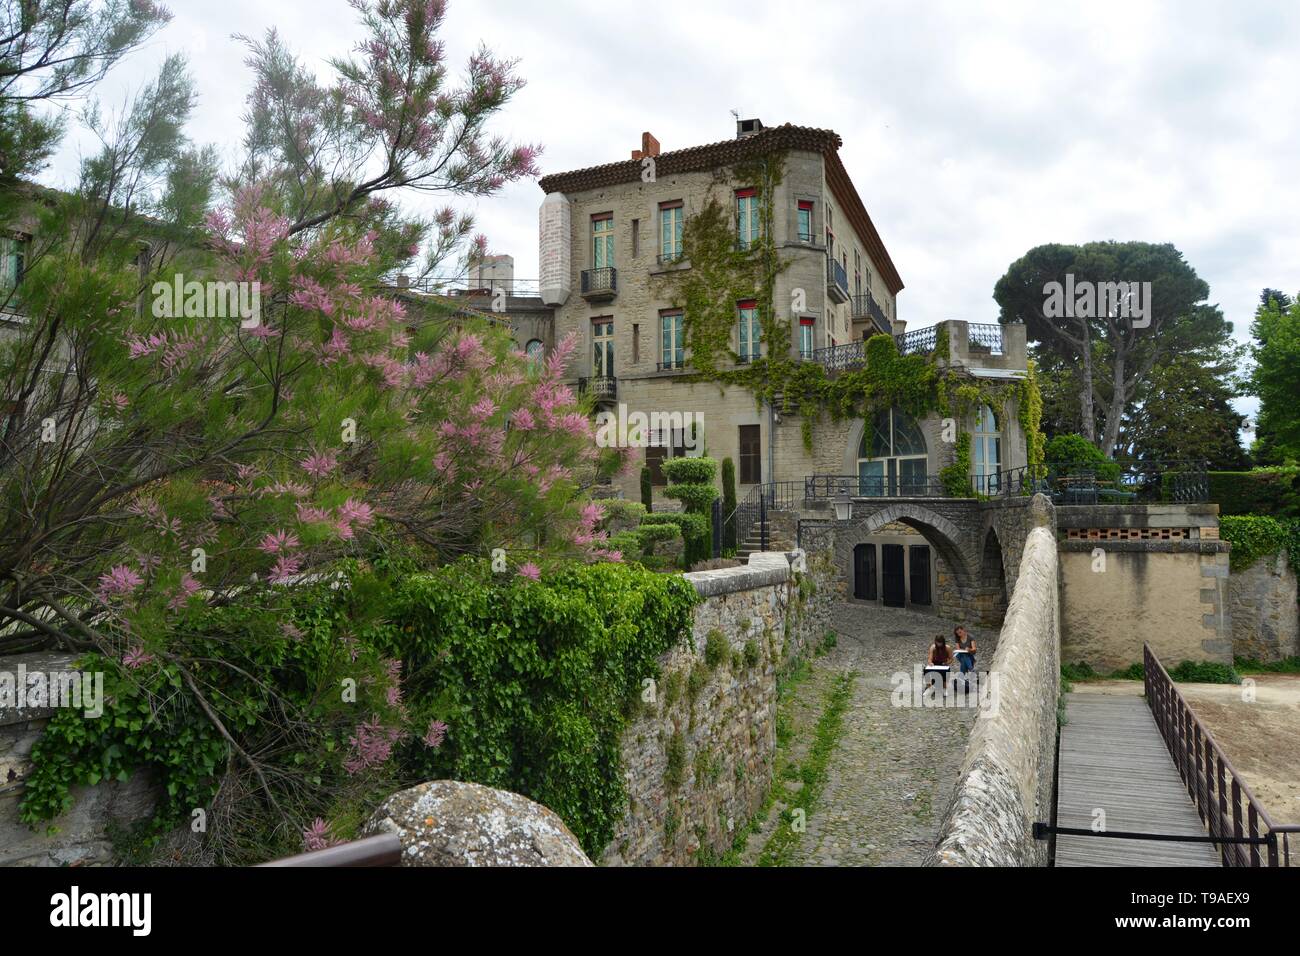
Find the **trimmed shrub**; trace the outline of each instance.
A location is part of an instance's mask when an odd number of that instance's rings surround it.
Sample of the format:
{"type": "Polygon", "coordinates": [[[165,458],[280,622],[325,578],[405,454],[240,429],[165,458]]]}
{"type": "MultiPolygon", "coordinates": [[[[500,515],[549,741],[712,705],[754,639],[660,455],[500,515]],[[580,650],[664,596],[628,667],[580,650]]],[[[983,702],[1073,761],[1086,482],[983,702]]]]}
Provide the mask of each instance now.
{"type": "Polygon", "coordinates": [[[735,551],[737,542],[734,515],[737,505],[735,465],[729,456],[723,460],[721,472],[723,489],[723,510],[724,514],[723,545],[724,551],[735,551]]]}
{"type": "Polygon", "coordinates": [[[650,469],[647,467],[642,467],[640,474],[640,490],[641,502],[644,507],[647,514],[651,513],[653,509],[652,476],[650,469]]]}
{"type": "Polygon", "coordinates": [[[664,461],[661,467],[664,474],[670,484],[685,483],[693,484],[712,483],[717,471],[717,464],[714,459],[703,457],[678,457],[664,461]]]}
{"type": "Polygon", "coordinates": [[[1300,517],[1300,468],[1294,467],[1257,468],[1251,471],[1208,471],[1210,501],[1220,504],[1220,515],[1241,515],[1260,514],[1284,517],[1300,517]]]}
{"type": "Polygon", "coordinates": [[[1114,481],[1118,479],[1120,470],[1118,463],[1107,458],[1097,446],[1083,436],[1075,433],[1068,433],[1053,437],[1047,444],[1045,450],[1045,459],[1048,465],[1059,471],[1065,472],[1078,468],[1093,468],[1098,478],[1114,481]]]}

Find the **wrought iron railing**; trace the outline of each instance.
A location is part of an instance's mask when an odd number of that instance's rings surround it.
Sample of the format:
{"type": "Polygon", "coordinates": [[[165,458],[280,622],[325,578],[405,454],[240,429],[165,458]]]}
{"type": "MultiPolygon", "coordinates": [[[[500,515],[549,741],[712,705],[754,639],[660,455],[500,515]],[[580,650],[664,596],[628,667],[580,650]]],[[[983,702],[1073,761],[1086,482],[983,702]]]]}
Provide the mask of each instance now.
{"type": "Polygon", "coordinates": [[[593,269],[583,270],[581,274],[581,294],[585,295],[604,294],[615,294],[617,290],[617,271],[613,266],[593,269]]]}
{"type": "Polygon", "coordinates": [[[657,371],[665,371],[682,370],[686,368],[686,359],[674,359],[667,362],[662,362],[656,363],[656,367],[657,371]]]}
{"type": "Polygon", "coordinates": [[[1148,706],[1209,835],[1226,839],[1218,845],[1224,867],[1290,866],[1289,842],[1291,833],[1300,833],[1300,825],[1276,825],[1212,736],[1196,715],[1148,644],[1144,644],[1144,686],[1148,706]]]}
{"type": "Polygon", "coordinates": [[[448,296],[490,296],[499,291],[503,291],[510,297],[535,297],[540,295],[540,279],[515,278],[507,279],[488,276],[475,277],[463,276],[430,276],[413,280],[403,276],[394,277],[389,289],[398,292],[407,291],[448,296]]]}
{"type": "Polygon", "coordinates": [[[843,265],[832,256],[827,255],[827,277],[828,287],[839,291],[842,301],[848,299],[849,295],[847,273],[843,265]]]}
{"type": "Polygon", "coordinates": [[[807,500],[830,499],[849,497],[948,497],[945,484],[938,475],[900,476],[827,475],[810,475],[804,479],[804,495],[807,500]]]}
{"type": "Polygon", "coordinates": [[[811,354],[812,359],[820,364],[829,371],[853,368],[862,366],[865,362],[865,354],[864,343],[859,340],[840,345],[832,346],[813,350],[811,354]]]}
{"type": "Polygon", "coordinates": [[[853,318],[870,318],[881,333],[892,334],[892,326],[881,308],[876,302],[872,294],[868,292],[853,296],[851,310],[853,318]]]}
{"type": "Polygon", "coordinates": [[[993,355],[1003,355],[1003,330],[1001,324],[987,324],[969,323],[968,327],[968,345],[980,349],[986,349],[993,355]]]}
{"type": "Polygon", "coordinates": [[[775,510],[795,510],[803,500],[803,482],[783,481],[755,485],[727,519],[735,524],[737,546],[743,546],[756,534],[758,550],[766,550],[770,543],[768,530],[768,513],[775,510]]]}
{"type": "Polygon", "coordinates": [[[657,263],[661,265],[668,265],[677,263],[683,261],[685,257],[682,249],[665,253],[661,253],[657,255],[657,263]]]}
{"type": "Polygon", "coordinates": [[[933,352],[937,346],[938,326],[932,326],[927,328],[910,331],[894,336],[900,354],[925,353],[933,352]]]}
{"type": "Polygon", "coordinates": [[[577,380],[579,392],[587,393],[599,400],[614,400],[617,395],[617,381],[616,376],[603,376],[581,377],[577,380]]]}
{"type": "Polygon", "coordinates": [[[1203,503],[1209,501],[1208,463],[1203,460],[1157,460],[1143,461],[1121,460],[1087,464],[1071,463],[1050,463],[1034,468],[1024,467],[1002,471],[987,478],[987,490],[975,489],[984,494],[1015,495],[1045,493],[1058,505],[1185,503],[1203,503]]]}

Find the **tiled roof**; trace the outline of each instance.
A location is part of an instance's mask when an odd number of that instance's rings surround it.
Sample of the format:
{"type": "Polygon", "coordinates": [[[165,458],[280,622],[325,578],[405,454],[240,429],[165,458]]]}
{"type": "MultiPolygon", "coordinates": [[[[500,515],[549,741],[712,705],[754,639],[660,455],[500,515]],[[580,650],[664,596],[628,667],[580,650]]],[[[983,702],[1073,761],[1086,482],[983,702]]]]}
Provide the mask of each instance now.
{"type": "MultiPolygon", "coordinates": [[[[661,153],[655,160],[656,176],[703,171],[731,165],[775,151],[799,150],[821,153],[825,158],[827,183],[839,206],[866,244],[868,254],[878,265],[892,295],[903,289],[903,283],[838,155],[842,140],[834,131],[787,124],[767,128],[745,137],[661,153]]],[[[643,162],[637,158],[628,160],[543,176],[538,182],[545,193],[575,193],[640,180],[643,162]]]]}

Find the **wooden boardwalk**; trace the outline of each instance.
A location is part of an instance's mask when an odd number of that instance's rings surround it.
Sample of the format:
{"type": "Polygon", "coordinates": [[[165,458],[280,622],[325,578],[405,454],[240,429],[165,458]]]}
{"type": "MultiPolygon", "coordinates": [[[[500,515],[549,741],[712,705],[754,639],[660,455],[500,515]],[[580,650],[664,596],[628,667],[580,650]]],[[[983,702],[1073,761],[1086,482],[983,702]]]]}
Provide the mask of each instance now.
{"type": "MultiPolygon", "coordinates": [[[[1095,809],[1105,810],[1105,830],[1205,836],[1206,832],[1143,697],[1073,692],[1066,697],[1068,723],[1061,728],[1058,771],[1057,826],[1092,829],[1095,809]]],[[[1220,857],[1212,844],[1057,835],[1055,857],[1056,866],[1221,866],[1220,857]]]]}

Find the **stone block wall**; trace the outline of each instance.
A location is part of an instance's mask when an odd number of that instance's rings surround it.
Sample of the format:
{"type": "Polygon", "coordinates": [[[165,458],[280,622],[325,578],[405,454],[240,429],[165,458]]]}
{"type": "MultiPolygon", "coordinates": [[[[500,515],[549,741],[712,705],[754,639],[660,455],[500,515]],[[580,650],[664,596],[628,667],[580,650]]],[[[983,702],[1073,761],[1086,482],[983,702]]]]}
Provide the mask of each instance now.
{"type": "Polygon", "coordinates": [[[1297,577],[1289,566],[1286,553],[1282,551],[1272,555],[1261,557],[1248,568],[1232,572],[1228,579],[1228,595],[1231,623],[1232,651],[1234,656],[1270,662],[1300,654],[1300,608],[1297,604],[1297,577]]]}
{"type": "Polygon", "coordinates": [[[599,862],[608,865],[688,865],[701,856],[723,854],[762,803],[771,784],[775,749],[776,681],[782,668],[820,641],[830,626],[832,605],[843,596],[832,563],[824,556],[809,560],[806,573],[795,574],[786,553],[751,554],[748,566],[687,574],[704,599],[696,608],[691,642],[664,655],[654,697],[624,731],[622,758],[630,807],[599,862]],[[725,645],[725,661],[717,661],[719,634],[725,645]]]}
{"type": "Polygon", "coordinates": [[[1040,525],[1026,535],[1018,577],[990,669],[993,679],[993,707],[982,712],[970,736],[950,808],[945,816],[930,864],[946,866],[1044,866],[1047,862],[1047,842],[1032,839],[1033,822],[1050,819],[1055,765],[1056,715],[1059,695],[1060,621],[1058,602],[1056,541],[1050,527],[1040,525]]]}
{"type": "MultiPolygon", "coordinates": [[[[75,788],[73,808],[57,820],[57,831],[34,830],[19,820],[19,807],[32,766],[31,751],[55,710],[51,707],[23,708],[0,707],[0,866],[55,866],[108,864],[113,858],[110,832],[114,823],[127,827],[152,813],[154,797],[150,779],[138,773],[125,782],[110,781],[97,786],[75,788]]],[[[20,664],[29,675],[38,671],[48,676],[75,673],[73,654],[35,653],[0,657],[0,674],[18,675],[20,664]]]]}

